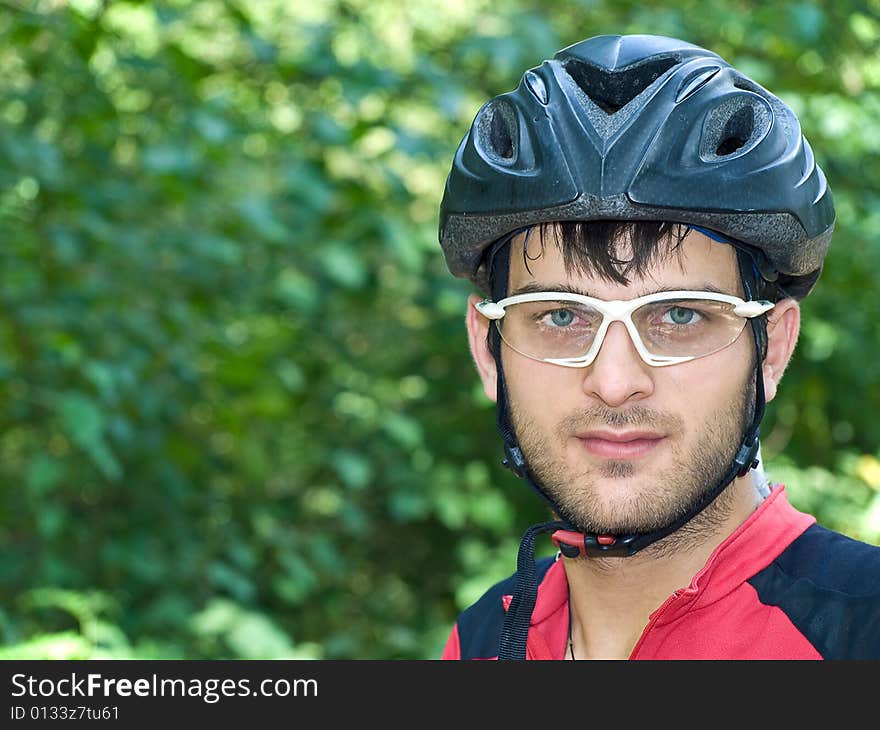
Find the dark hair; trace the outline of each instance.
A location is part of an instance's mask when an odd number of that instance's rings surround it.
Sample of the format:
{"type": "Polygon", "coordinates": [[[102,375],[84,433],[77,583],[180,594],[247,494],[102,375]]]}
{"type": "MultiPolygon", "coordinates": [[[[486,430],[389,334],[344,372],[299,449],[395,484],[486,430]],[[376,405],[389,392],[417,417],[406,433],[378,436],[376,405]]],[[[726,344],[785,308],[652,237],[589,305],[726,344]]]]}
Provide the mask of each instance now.
{"type": "MultiPolygon", "coordinates": [[[[509,266],[498,267],[497,256],[506,247],[505,255],[509,255],[509,243],[516,234],[525,231],[526,239],[522,253],[525,266],[529,271],[529,262],[541,256],[548,242],[560,247],[566,269],[584,275],[593,275],[611,282],[627,285],[631,277],[645,276],[651,266],[677,250],[690,230],[688,225],[669,221],[596,220],[592,221],[560,221],[538,224],[506,236],[489,249],[487,265],[491,290],[496,292],[500,283],[494,280],[501,269],[507,273],[509,266]],[[623,244],[627,246],[628,257],[623,259],[620,255],[623,244]]],[[[746,276],[753,296],[776,301],[788,296],[778,283],[764,278],[756,261],[760,253],[752,247],[737,242],[733,244],[737,250],[746,253],[753,262],[751,267],[741,267],[741,275],[746,276]]]]}
{"type": "MultiPolygon", "coordinates": [[[[595,221],[561,221],[539,225],[539,237],[542,253],[548,234],[552,234],[551,241],[559,243],[566,269],[584,275],[595,275],[607,281],[623,284],[627,284],[630,276],[641,276],[666,252],[670,254],[678,248],[688,231],[686,226],[666,221],[651,221],[639,222],[608,220],[595,221]],[[619,256],[623,244],[628,244],[632,255],[627,260],[619,256]]],[[[522,250],[526,266],[534,256],[527,243],[522,250]]]]}

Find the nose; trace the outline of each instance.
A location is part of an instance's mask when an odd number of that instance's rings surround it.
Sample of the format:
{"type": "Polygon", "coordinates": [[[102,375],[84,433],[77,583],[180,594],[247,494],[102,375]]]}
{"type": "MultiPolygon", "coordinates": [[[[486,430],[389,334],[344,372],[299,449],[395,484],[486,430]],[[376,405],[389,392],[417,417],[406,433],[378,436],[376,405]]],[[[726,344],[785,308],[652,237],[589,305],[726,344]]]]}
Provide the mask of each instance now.
{"type": "Polygon", "coordinates": [[[652,394],[654,384],[650,366],[641,359],[624,324],[618,321],[611,323],[595,359],[591,365],[587,367],[582,387],[587,394],[598,398],[610,407],[616,407],[634,399],[639,400],[652,394]]]}

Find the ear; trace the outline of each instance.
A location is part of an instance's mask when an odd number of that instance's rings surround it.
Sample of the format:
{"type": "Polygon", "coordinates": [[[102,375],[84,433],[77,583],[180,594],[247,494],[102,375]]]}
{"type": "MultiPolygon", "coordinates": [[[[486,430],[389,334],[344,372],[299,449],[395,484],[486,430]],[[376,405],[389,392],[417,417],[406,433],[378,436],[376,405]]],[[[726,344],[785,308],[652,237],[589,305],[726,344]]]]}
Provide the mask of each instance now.
{"type": "Polygon", "coordinates": [[[775,397],[778,385],[793,353],[798,338],[800,325],[800,311],[798,301],[788,298],[778,302],[768,315],[767,332],[768,338],[767,353],[763,363],[763,376],[766,401],[770,401],[775,397]]]}
{"type": "Polygon", "coordinates": [[[497,399],[497,372],[495,360],[488,346],[487,338],[490,321],[478,312],[474,305],[482,299],[476,295],[471,295],[468,299],[466,321],[471,352],[486,395],[494,403],[497,399]]]}

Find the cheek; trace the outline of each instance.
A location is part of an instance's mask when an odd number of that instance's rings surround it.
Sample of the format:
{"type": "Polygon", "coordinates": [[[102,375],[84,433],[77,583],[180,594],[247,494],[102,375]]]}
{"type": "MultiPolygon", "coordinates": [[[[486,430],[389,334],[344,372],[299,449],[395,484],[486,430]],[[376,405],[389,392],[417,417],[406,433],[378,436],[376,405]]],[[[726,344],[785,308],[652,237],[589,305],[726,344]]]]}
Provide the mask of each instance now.
{"type": "Polygon", "coordinates": [[[751,365],[753,344],[751,339],[742,338],[731,346],[712,355],[679,365],[660,369],[666,371],[667,378],[658,379],[658,383],[667,382],[666,395],[673,397],[688,411],[712,411],[727,404],[732,400],[742,399],[747,380],[753,376],[751,365]]]}
{"type": "Polygon", "coordinates": [[[514,354],[503,358],[503,366],[508,393],[514,408],[525,415],[532,421],[552,420],[548,417],[555,411],[569,407],[576,402],[579,384],[578,375],[583,372],[570,368],[565,368],[535,361],[514,354]]]}

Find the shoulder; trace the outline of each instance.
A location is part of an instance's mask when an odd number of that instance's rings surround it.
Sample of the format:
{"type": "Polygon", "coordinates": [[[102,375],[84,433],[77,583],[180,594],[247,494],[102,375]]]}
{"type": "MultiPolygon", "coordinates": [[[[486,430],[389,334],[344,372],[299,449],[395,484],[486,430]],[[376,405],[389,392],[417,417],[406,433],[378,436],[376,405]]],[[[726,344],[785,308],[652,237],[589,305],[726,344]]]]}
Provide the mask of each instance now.
{"type": "MultiPolygon", "coordinates": [[[[510,598],[516,589],[516,575],[514,574],[492,586],[474,603],[459,615],[456,622],[461,659],[490,659],[498,656],[501,632],[510,598]]],[[[538,583],[543,580],[554,561],[554,557],[544,557],[536,560],[538,583]]]]}
{"type": "Polygon", "coordinates": [[[774,561],[750,580],[763,603],[778,607],[825,658],[880,658],[880,547],[856,540],[815,523],[793,541],[774,561]]]}
{"type": "Polygon", "coordinates": [[[880,596],[880,547],[857,540],[817,524],[813,524],[780,555],[776,562],[791,575],[807,577],[818,585],[851,594],[880,596]]]}

